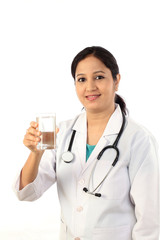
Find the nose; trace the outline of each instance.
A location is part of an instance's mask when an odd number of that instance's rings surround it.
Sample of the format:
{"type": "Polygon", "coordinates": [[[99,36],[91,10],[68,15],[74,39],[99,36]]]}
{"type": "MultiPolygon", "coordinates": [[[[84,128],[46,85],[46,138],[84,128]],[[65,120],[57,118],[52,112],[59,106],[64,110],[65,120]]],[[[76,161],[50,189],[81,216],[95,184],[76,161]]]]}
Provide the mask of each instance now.
{"type": "Polygon", "coordinates": [[[92,79],[88,79],[86,86],[86,91],[90,92],[96,90],[97,88],[94,80],[92,79]]]}

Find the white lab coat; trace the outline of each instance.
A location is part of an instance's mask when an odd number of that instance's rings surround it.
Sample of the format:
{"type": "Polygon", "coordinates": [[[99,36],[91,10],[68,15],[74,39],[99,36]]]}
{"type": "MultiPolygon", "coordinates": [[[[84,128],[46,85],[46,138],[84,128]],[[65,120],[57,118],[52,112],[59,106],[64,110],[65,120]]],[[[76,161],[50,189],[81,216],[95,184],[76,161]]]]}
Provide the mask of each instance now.
{"type": "MultiPolygon", "coordinates": [[[[129,118],[127,118],[126,125],[123,133],[118,144],[120,155],[118,162],[102,185],[97,191],[101,193],[102,197],[97,197],[88,194],[83,191],[83,187],[88,187],[88,181],[98,154],[105,146],[113,143],[121,127],[122,121],[122,115],[119,105],[112,115],[101,138],[86,163],[86,141],[87,137],[86,120],[86,113],[81,114],[73,120],[66,121],[60,124],[60,130],[57,137],[57,151],[49,150],[44,153],[40,166],[38,175],[34,182],[30,184],[19,192],[19,177],[16,182],[15,189],[17,196],[21,200],[33,201],[40,197],[53,183],[57,182],[58,193],[61,206],[61,225],[60,240],[69,240],[73,239],[88,240],[159,240],[159,173],[157,148],[156,143],[152,135],[145,129],[137,124],[129,118]],[[63,152],[67,151],[73,129],[75,129],[76,133],[72,149],[74,156],[74,161],[70,163],[66,163],[61,160],[61,156],[63,152]]],[[[108,170],[114,159],[114,154],[113,150],[107,150],[103,155],[92,175],[89,188],[91,191],[102,179],[108,170]]]]}

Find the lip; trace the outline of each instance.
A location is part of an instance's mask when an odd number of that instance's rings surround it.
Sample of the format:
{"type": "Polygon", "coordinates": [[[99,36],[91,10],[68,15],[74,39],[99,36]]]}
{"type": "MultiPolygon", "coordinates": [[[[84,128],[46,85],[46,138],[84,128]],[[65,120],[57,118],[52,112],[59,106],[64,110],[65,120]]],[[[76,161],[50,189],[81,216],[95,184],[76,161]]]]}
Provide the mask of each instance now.
{"type": "Polygon", "coordinates": [[[100,94],[91,94],[93,95],[89,95],[85,96],[87,100],[92,101],[93,101],[100,97],[102,95],[100,94]]]}

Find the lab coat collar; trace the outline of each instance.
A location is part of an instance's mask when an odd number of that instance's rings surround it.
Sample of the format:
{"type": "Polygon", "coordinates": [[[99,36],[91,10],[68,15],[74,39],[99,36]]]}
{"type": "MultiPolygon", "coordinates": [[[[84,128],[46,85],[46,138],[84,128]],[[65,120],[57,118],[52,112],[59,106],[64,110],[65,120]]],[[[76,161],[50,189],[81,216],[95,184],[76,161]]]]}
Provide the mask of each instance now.
{"type": "MultiPolygon", "coordinates": [[[[116,103],[116,108],[112,115],[111,116],[106,127],[104,131],[103,136],[107,136],[117,134],[119,133],[122,123],[122,113],[119,105],[117,104],[116,103]]],[[[86,112],[85,112],[81,114],[80,114],[74,125],[72,129],[77,131],[78,132],[82,133],[86,133],[87,127],[87,119],[86,112]]]]}
{"type": "Polygon", "coordinates": [[[116,108],[114,112],[113,113],[110,118],[103,134],[103,136],[107,136],[111,135],[118,134],[122,125],[123,118],[122,116],[122,112],[119,105],[117,104],[116,103],[116,108]]]}

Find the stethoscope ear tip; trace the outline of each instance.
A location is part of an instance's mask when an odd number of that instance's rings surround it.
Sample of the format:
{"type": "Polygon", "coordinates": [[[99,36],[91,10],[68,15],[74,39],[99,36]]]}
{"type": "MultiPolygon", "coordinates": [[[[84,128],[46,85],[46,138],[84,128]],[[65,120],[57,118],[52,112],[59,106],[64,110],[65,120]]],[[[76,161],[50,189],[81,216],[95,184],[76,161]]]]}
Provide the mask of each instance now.
{"type": "Polygon", "coordinates": [[[96,198],[97,197],[101,197],[101,194],[99,193],[95,193],[96,198]]]}
{"type": "Polygon", "coordinates": [[[85,186],[83,189],[84,192],[88,192],[88,190],[85,186]]]}

